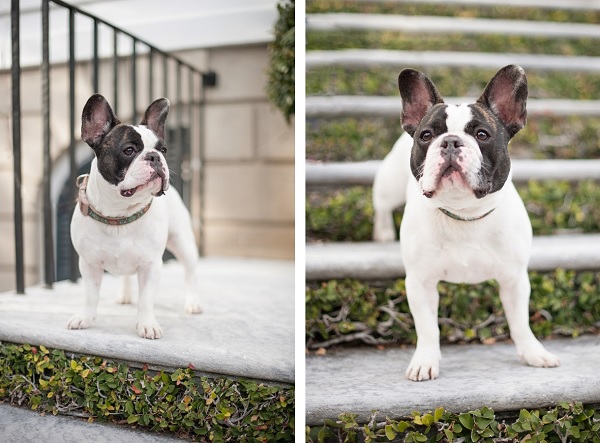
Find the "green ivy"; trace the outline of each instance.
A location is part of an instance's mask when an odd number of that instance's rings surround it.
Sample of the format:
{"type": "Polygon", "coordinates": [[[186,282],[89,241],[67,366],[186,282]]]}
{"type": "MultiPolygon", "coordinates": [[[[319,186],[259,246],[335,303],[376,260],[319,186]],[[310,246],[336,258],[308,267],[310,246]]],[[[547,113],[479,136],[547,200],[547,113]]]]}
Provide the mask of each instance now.
{"type": "Polygon", "coordinates": [[[294,113],[295,105],[295,0],[280,0],[277,6],[279,17],[275,25],[274,34],[274,40],[270,45],[270,62],[267,74],[268,78],[267,93],[269,98],[283,113],[288,122],[294,113]]]}
{"type": "MultiPolygon", "coordinates": [[[[369,284],[355,280],[333,280],[306,287],[306,323],[307,345],[310,350],[347,343],[365,343],[375,345],[383,345],[397,343],[416,344],[416,335],[406,296],[404,279],[399,279],[386,285],[369,284]]],[[[557,335],[575,337],[585,333],[599,333],[597,320],[600,316],[600,272],[578,272],[559,269],[549,273],[531,272],[530,324],[534,333],[540,338],[557,335]]],[[[441,340],[446,343],[467,342],[492,343],[509,337],[509,330],[498,295],[498,285],[493,281],[476,285],[441,283],[438,288],[440,295],[439,319],[441,340]]]]}
{"type": "Polygon", "coordinates": [[[105,360],[99,357],[66,355],[63,350],[50,350],[43,346],[19,345],[0,342],[0,399],[45,413],[74,415],[88,418],[88,421],[104,421],[138,426],[152,431],[176,433],[182,437],[204,442],[288,442],[294,437],[294,387],[272,386],[244,379],[234,380],[223,377],[197,376],[192,368],[176,369],[173,373],[148,371],[146,364],[143,369],[135,369],[122,363],[105,360]]]}
{"type": "Polygon", "coordinates": [[[536,443],[549,442],[600,442],[600,409],[591,407],[586,407],[580,403],[570,403],[562,402],[553,408],[528,410],[522,409],[516,419],[498,419],[494,411],[487,407],[464,413],[452,413],[441,407],[428,413],[413,412],[411,417],[401,420],[386,419],[377,423],[377,412],[374,412],[368,425],[356,423],[356,416],[351,414],[341,414],[337,420],[326,420],[323,426],[312,428],[306,427],[306,441],[310,443],[345,442],[404,442],[419,443],[444,441],[449,442],[501,443],[510,442],[536,443]]]}
{"type": "MultiPolygon", "coordinates": [[[[567,231],[573,233],[600,231],[600,183],[587,180],[574,183],[553,180],[540,182],[531,180],[529,183],[516,186],[525,203],[535,235],[555,234],[567,231]]],[[[313,191],[308,191],[306,197],[306,235],[308,241],[372,241],[373,217],[372,188],[356,186],[350,188],[313,191]]],[[[396,228],[400,226],[402,210],[400,208],[395,215],[396,228]]]]}

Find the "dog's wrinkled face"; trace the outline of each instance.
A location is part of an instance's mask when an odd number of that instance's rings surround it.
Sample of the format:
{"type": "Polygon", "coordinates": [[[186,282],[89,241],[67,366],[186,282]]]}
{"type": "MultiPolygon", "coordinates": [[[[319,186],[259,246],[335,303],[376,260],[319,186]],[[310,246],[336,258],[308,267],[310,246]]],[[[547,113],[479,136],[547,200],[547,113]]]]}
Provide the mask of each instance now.
{"type": "Polygon", "coordinates": [[[164,141],[164,125],[169,109],[168,99],[155,100],[148,108],[140,125],[134,126],[122,124],[118,119],[105,99],[100,94],[95,94],[87,101],[82,114],[82,138],[94,150],[97,160],[98,170],[105,181],[116,187],[122,197],[128,198],[137,195],[149,193],[156,196],[162,195],[169,188],[169,172],[164,155],[167,151],[164,141]]]}
{"type": "Polygon", "coordinates": [[[511,65],[500,70],[490,82],[477,102],[458,106],[445,104],[431,81],[425,75],[413,70],[403,70],[399,77],[399,87],[403,102],[402,124],[405,130],[412,136],[414,141],[411,157],[411,171],[420,184],[424,195],[431,199],[440,191],[454,188],[467,189],[478,199],[502,189],[510,173],[510,159],[508,153],[508,141],[526,124],[527,80],[521,67],[511,65]]]}

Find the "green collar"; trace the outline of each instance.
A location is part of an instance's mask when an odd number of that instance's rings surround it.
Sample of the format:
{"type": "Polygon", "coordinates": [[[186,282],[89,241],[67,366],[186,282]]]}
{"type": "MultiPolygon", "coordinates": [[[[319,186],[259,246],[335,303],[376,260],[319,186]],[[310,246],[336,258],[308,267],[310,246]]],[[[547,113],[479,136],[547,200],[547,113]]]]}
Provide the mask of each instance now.
{"type": "Polygon", "coordinates": [[[108,225],[123,225],[131,223],[137,220],[147,213],[152,203],[152,199],[145,207],[133,214],[129,216],[125,217],[106,217],[97,212],[89,205],[87,214],[88,215],[95,220],[108,225]]]}
{"type": "Polygon", "coordinates": [[[451,218],[460,221],[476,221],[482,219],[494,211],[495,208],[493,208],[487,212],[480,216],[474,217],[462,217],[447,210],[443,208],[438,208],[442,213],[451,218]]]}
{"type": "Polygon", "coordinates": [[[137,220],[147,213],[152,203],[152,198],[150,201],[145,207],[130,216],[124,217],[108,217],[104,216],[92,208],[87,199],[86,191],[87,183],[89,177],[88,173],[83,175],[79,176],[76,183],[79,188],[79,204],[81,212],[84,216],[88,216],[97,221],[109,225],[118,226],[131,223],[137,220]]]}

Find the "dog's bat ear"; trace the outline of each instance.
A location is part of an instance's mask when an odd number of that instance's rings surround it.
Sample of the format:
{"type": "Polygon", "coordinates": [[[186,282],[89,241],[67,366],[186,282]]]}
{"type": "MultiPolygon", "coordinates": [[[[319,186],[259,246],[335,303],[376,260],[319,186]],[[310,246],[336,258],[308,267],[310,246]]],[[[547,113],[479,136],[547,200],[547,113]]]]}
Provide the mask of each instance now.
{"type": "Polygon", "coordinates": [[[405,69],[399,75],[398,80],[398,84],[403,106],[401,118],[403,129],[411,135],[412,137],[419,123],[434,104],[445,103],[430,79],[420,72],[412,69],[405,69]]]}
{"type": "Polygon", "coordinates": [[[88,100],[82,112],[81,139],[94,149],[97,148],[107,134],[117,125],[121,123],[104,97],[99,94],[94,94],[88,100]]]}
{"type": "Polygon", "coordinates": [[[161,98],[156,100],[148,107],[140,124],[146,126],[156,134],[159,139],[164,140],[164,128],[170,107],[170,103],[168,99],[164,98],[161,98]]]}
{"type": "Polygon", "coordinates": [[[516,65],[508,65],[503,68],[491,79],[478,101],[488,107],[492,112],[504,125],[507,129],[511,138],[521,129],[525,126],[527,114],[526,106],[528,93],[527,79],[524,70],[520,67],[516,65]]]}

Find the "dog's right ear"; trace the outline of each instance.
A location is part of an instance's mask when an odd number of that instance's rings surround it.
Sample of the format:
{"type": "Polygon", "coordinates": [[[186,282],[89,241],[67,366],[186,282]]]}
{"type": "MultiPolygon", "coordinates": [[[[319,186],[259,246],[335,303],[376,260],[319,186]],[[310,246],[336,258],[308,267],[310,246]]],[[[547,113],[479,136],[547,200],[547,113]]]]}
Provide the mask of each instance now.
{"type": "Polygon", "coordinates": [[[94,94],[88,100],[82,112],[82,118],[81,137],[91,148],[96,149],[100,144],[106,135],[117,125],[121,123],[104,97],[99,94],[94,94]]]}
{"type": "Polygon", "coordinates": [[[401,118],[403,129],[412,137],[418,125],[430,108],[439,103],[444,103],[442,98],[429,78],[420,72],[412,69],[405,69],[399,75],[398,80],[398,84],[403,106],[401,118]]]}

